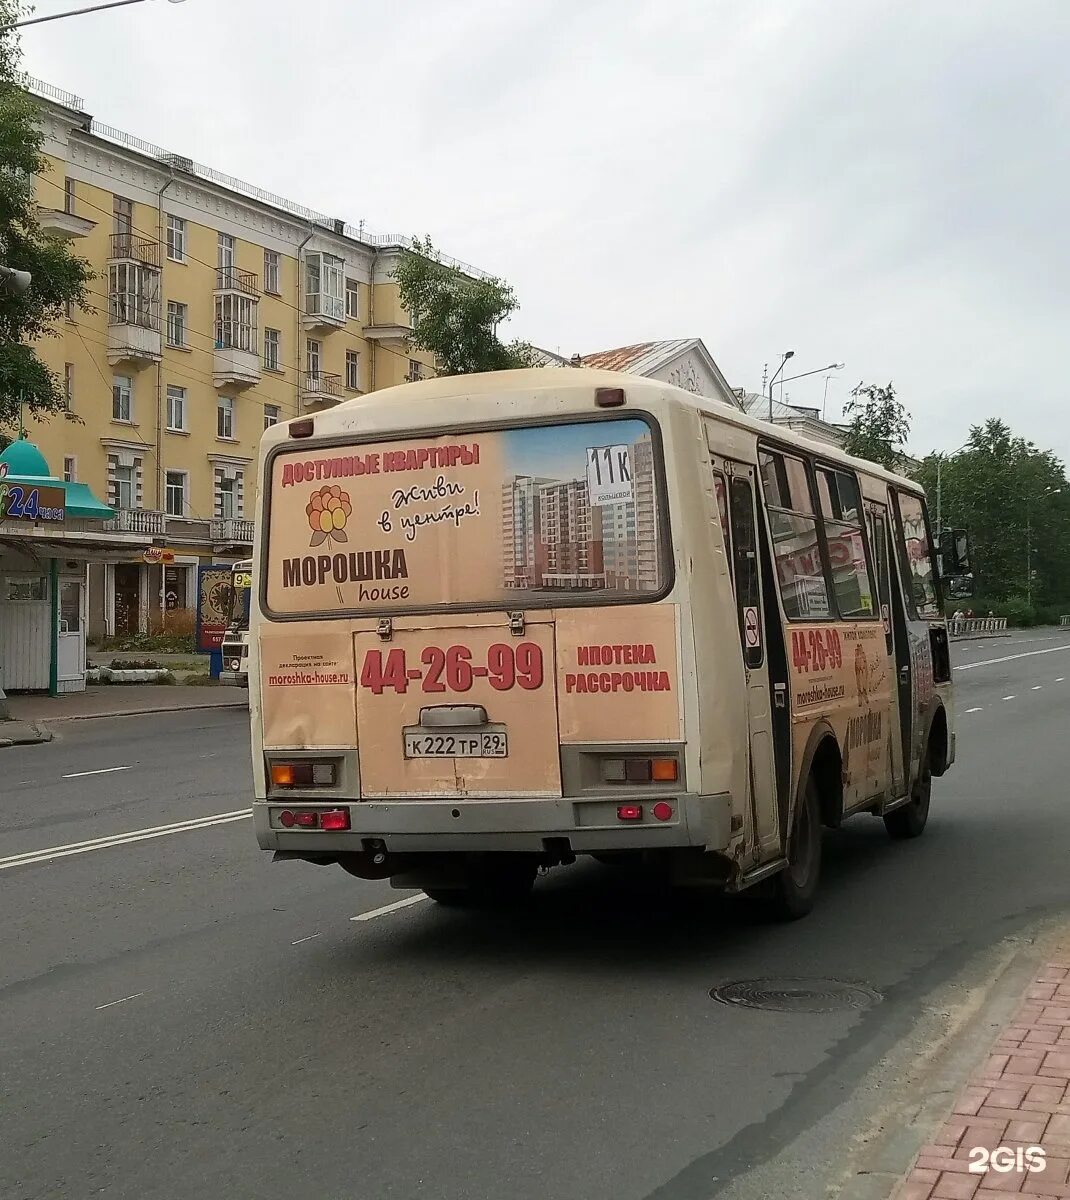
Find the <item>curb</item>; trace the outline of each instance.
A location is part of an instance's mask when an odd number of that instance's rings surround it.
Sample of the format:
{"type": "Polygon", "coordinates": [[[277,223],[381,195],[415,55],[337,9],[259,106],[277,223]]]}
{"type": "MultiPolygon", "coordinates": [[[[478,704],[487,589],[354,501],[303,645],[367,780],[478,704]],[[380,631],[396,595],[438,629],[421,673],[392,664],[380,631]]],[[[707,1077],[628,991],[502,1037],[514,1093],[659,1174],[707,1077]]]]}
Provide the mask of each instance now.
{"type": "Polygon", "coordinates": [[[27,731],[11,737],[0,737],[0,748],[7,748],[17,745],[29,745],[45,743],[53,741],[53,735],[48,729],[31,722],[16,722],[27,727],[27,731]]]}
{"type": "Polygon", "coordinates": [[[140,716],[174,712],[207,711],[248,707],[244,700],[237,701],[229,700],[218,703],[194,705],[172,705],[141,709],[79,714],[49,718],[49,725],[62,722],[140,716]]]}

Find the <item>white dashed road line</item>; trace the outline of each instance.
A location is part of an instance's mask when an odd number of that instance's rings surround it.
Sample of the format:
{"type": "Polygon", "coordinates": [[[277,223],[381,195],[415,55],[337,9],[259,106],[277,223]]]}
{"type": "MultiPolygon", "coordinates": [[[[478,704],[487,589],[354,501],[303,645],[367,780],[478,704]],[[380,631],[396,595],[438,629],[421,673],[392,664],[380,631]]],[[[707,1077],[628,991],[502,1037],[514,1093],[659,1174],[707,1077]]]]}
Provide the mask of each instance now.
{"type": "Polygon", "coordinates": [[[1014,695],[1003,696],[1002,699],[1004,701],[1013,701],[1017,697],[1014,695]]]}
{"type": "Polygon", "coordinates": [[[319,937],[323,935],[318,932],[296,940],[291,942],[291,946],[296,946],[319,937]]]}
{"type": "Polygon", "coordinates": [[[132,769],[132,766],[127,765],[125,766],[118,766],[63,775],[61,778],[66,779],[72,779],[118,772],[124,771],[132,769]]]}
{"type": "Polygon", "coordinates": [[[1040,650],[1025,652],[977,662],[961,664],[953,668],[957,671],[968,670],[1037,655],[1041,655],[1070,650],[1070,644],[1040,650]]]}
{"type": "Polygon", "coordinates": [[[175,834],[188,832],[221,824],[250,819],[252,815],[249,809],[244,809],[157,827],[153,827],[86,841],[32,851],[0,859],[0,871],[14,867],[34,865],[49,862],[55,859],[73,856],[175,834]]]}
{"type": "Polygon", "coordinates": [[[1043,685],[1035,685],[1030,689],[1035,691],[1038,690],[1042,690],[1043,685]]]}
{"type": "Polygon", "coordinates": [[[96,1007],[95,1011],[101,1011],[111,1007],[141,997],[147,993],[141,992],[116,1000],[107,1003],[96,1007]]]}
{"type": "Polygon", "coordinates": [[[978,712],[983,710],[983,707],[972,707],[965,710],[966,713],[973,713],[978,712]]]}
{"type": "Polygon", "coordinates": [[[412,905],[426,901],[430,899],[425,893],[419,893],[382,907],[358,914],[350,918],[351,921],[365,922],[383,916],[412,905]]]}

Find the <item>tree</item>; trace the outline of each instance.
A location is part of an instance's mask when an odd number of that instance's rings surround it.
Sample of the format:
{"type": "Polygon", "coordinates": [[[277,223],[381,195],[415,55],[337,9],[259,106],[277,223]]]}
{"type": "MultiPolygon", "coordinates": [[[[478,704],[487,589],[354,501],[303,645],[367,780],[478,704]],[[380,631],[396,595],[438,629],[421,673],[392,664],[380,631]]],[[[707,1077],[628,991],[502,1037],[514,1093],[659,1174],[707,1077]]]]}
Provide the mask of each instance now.
{"type": "MultiPolygon", "coordinates": [[[[30,288],[20,292],[0,273],[0,426],[16,425],[22,403],[27,413],[39,415],[65,410],[64,386],[36,354],[33,344],[51,331],[67,304],[84,307],[87,285],[92,275],[87,263],[73,254],[66,241],[45,234],[38,221],[32,178],[48,170],[42,153],[43,135],[36,124],[37,106],[21,85],[18,69],[20,54],[16,32],[0,33],[0,266],[31,273],[30,288]]],[[[15,0],[0,0],[0,26],[18,18],[22,6],[15,0]]]]}
{"type": "Polygon", "coordinates": [[[910,418],[904,405],[898,400],[892,383],[883,386],[860,383],[851,392],[851,399],[844,405],[844,412],[850,419],[843,447],[846,452],[857,457],[880,464],[890,470],[896,470],[905,453],[905,447],[910,431],[910,418]]]}
{"type": "Polygon", "coordinates": [[[502,343],[497,334],[498,324],[518,309],[513,289],[502,280],[492,277],[475,279],[442,262],[429,237],[422,240],[414,239],[411,251],[404,256],[395,271],[402,305],[411,315],[413,323],[412,341],[418,347],[434,354],[440,374],[451,375],[519,368],[534,365],[532,346],[522,342],[502,343]]]}
{"type": "Polygon", "coordinates": [[[939,489],[942,526],[960,526],[969,532],[978,595],[998,602],[1032,593],[1033,604],[1043,606],[1070,599],[1070,489],[1062,463],[1051,450],[1042,450],[1024,438],[1014,436],[1009,426],[996,418],[972,427],[966,449],[950,458],[932,454],[925,459],[917,476],[926,489],[934,519],[939,489]]]}

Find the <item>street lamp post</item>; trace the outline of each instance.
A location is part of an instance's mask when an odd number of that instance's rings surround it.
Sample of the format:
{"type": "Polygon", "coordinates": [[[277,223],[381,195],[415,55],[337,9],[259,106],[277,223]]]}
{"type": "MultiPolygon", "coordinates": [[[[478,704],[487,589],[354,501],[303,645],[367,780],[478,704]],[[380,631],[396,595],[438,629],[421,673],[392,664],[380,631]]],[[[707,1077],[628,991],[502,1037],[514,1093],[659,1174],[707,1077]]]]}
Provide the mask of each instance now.
{"type": "MultiPolygon", "coordinates": [[[[1027,577],[1027,605],[1032,608],[1032,588],[1033,574],[1031,564],[1031,515],[1033,499],[1027,495],[1026,557],[1027,577]]],[[[1035,498],[1038,500],[1057,495],[1061,493],[1061,489],[1050,486],[1035,498]]]]}
{"type": "Polygon", "coordinates": [[[795,353],[793,349],[782,354],[782,360],[780,365],[769,384],[769,394],[768,398],[769,420],[771,424],[773,420],[773,387],[777,379],[783,370],[787,361],[793,357],[795,353]]]}
{"type": "MultiPolygon", "coordinates": [[[[145,2],[145,0],[109,0],[105,3],[101,3],[87,7],[9,23],[0,26],[0,34],[13,29],[39,24],[79,15],[145,2]]],[[[173,4],[183,3],[185,0],[167,0],[173,4]]]]}

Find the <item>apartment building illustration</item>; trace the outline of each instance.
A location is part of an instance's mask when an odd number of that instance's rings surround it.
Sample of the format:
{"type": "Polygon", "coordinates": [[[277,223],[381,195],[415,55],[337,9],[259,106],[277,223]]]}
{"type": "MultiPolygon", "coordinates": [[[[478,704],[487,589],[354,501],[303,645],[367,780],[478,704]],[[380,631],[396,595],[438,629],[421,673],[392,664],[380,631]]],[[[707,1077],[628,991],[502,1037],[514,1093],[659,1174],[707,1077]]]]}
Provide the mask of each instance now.
{"type": "Polygon", "coordinates": [[[652,442],[648,434],[628,447],[633,484],[633,499],[616,504],[592,505],[586,477],[560,478],[513,475],[502,486],[503,587],[508,591],[523,590],[548,591],[575,590],[654,591],[658,583],[659,532],[656,509],[657,499],[652,442]]]}

